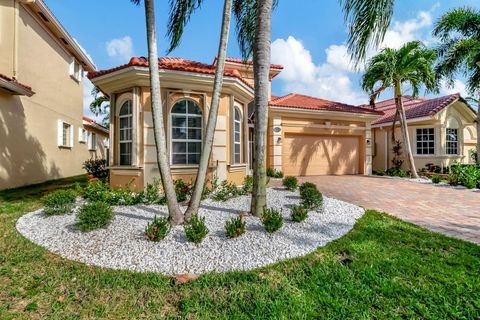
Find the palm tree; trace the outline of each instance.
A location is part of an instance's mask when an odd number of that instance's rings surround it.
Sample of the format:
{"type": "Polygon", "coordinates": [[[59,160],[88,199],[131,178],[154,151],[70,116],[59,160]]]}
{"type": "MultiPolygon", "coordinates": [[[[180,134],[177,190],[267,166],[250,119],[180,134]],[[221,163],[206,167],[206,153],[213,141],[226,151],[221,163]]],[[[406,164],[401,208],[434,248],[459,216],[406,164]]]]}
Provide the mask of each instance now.
{"type": "Polygon", "coordinates": [[[433,64],[436,58],[436,54],[434,50],[429,50],[420,42],[414,41],[407,43],[398,49],[384,48],[380,53],[373,57],[368,61],[366,71],[362,78],[362,88],[371,95],[371,102],[373,106],[375,101],[382,92],[389,88],[393,88],[397,115],[399,119],[408,161],[412,175],[418,177],[416,170],[412,153],[410,139],[407,126],[407,120],[402,99],[402,89],[405,84],[411,87],[413,96],[417,96],[421,86],[425,86],[427,90],[432,91],[436,90],[436,79],[433,64]]]}
{"type": "MultiPolygon", "coordinates": [[[[170,219],[172,224],[182,224],[184,221],[184,216],[178,204],[174,187],[166,150],[166,143],[160,87],[159,69],[155,25],[155,19],[154,0],[144,0],[145,6],[148,52],[151,98],[154,133],[157,155],[157,161],[164,190],[167,199],[167,203],[170,219]]],[[[139,6],[140,0],[131,0],[135,4],[139,6]]]]}
{"type": "MultiPolygon", "coordinates": [[[[232,7],[232,0],[225,0],[224,4],[222,24],[218,51],[217,56],[216,67],[213,91],[206,129],[205,137],[202,149],[198,171],[195,181],[195,186],[190,201],[189,206],[185,214],[185,219],[188,221],[193,215],[197,214],[200,204],[205,185],[209,161],[212,149],[220,101],[220,97],[223,83],[223,78],[230,27],[232,7]]],[[[169,51],[170,52],[178,46],[183,33],[183,29],[193,11],[200,7],[202,0],[193,1],[189,0],[171,0],[170,20],[168,26],[168,35],[171,41],[169,51]]]]}
{"type": "Polygon", "coordinates": [[[94,87],[91,92],[92,95],[94,99],[90,104],[90,111],[98,117],[99,115],[103,115],[102,121],[102,125],[105,127],[109,128],[110,124],[110,101],[108,97],[102,94],[98,88],[99,87],[94,87]]]}
{"type": "MultiPolygon", "coordinates": [[[[480,97],[480,11],[470,8],[458,8],[450,11],[443,15],[437,22],[433,31],[433,35],[439,38],[442,43],[437,49],[438,54],[440,59],[436,67],[437,76],[446,80],[449,85],[453,84],[454,76],[458,73],[466,76],[467,80],[467,89],[471,95],[480,97]]],[[[477,163],[480,164],[480,103],[477,101],[479,109],[477,111],[477,163]]]]}

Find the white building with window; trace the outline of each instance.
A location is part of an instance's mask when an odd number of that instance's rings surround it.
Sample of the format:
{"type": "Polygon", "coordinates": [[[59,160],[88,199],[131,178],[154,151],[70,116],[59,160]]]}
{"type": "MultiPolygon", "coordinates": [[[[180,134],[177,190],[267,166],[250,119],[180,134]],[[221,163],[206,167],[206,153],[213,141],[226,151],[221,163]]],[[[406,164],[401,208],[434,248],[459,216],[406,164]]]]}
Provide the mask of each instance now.
{"type": "MultiPolygon", "coordinates": [[[[433,99],[419,97],[415,98],[408,96],[403,97],[413,154],[417,170],[424,168],[428,164],[433,164],[442,167],[447,167],[455,162],[466,163],[473,163],[470,152],[475,148],[477,136],[475,120],[476,112],[458,93],[433,99]]],[[[386,170],[392,166],[391,160],[393,159],[392,146],[392,127],[396,109],[394,99],[378,102],[376,106],[377,110],[383,111],[385,115],[372,124],[374,141],[373,170],[386,170]]],[[[395,139],[402,141],[402,135],[397,121],[395,132],[395,139]]],[[[406,159],[404,159],[404,169],[409,168],[406,159]]],[[[402,153],[405,157],[405,149],[402,153]]]]}

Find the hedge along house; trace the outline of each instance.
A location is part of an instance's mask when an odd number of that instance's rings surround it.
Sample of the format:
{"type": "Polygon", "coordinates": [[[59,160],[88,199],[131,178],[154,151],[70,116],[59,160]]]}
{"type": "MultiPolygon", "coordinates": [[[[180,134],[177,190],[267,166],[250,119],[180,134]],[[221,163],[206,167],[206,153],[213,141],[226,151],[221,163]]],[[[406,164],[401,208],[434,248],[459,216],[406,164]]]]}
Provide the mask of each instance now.
{"type": "MultiPolygon", "coordinates": [[[[441,167],[448,167],[456,161],[463,163],[474,163],[469,153],[475,148],[477,134],[475,125],[476,113],[459,94],[454,94],[431,99],[418,97],[404,96],[403,98],[411,142],[413,156],[417,170],[424,168],[426,164],[431,163],[441,167]]],[[[395,113],[395,101],[391,99],[376,103],[376,110],[383,111],[385,115],[374,122],[372,126],[374,133],[373,137],[375,148],[373,160],[374,170],[385,170],[392,167],[392,160],[394,156],[392,150],[393,145],[392,136],[393,130],[392,126],[395,113]]],[[[395,128],[395,140],[403,141],[398,121],[395,128]]],[[[405,150],[403,150],[403,168],[407,170],[408,166],[405,156],[405,150]]]]}
{"type": "MultiPolygon", "coordinates": [[[[111,99],[111,120],[110,177],[111,185],[115,187],[129,185],[135,189],[141,189],[159,175],[157,163],[151,109],[150,88],[148,62],[144,57],[134,57],[129,63],[113,69],[90,73],[87,77],[111,99]]],[[[171,169],[174,179],[191,180],[196,176],[212,94],[215,69],[215,63],[207,64],[178,58],[160,58],[159,63],[163,111],[167,140],[167,150],[171,164],[171,169]]],[[[254,99],[253,82],[253,74],[249,65],[239,64],[236,59],[228,59],[225,71],[213,147],[208,174],[210,179],[215,175],[220,180],[228,180],[240,184],[248,173],[248,146],[248,105],[254,99]]],[[[272,65],[271,72],[272,78],[280,72],[283,67],[272,65]]]]}

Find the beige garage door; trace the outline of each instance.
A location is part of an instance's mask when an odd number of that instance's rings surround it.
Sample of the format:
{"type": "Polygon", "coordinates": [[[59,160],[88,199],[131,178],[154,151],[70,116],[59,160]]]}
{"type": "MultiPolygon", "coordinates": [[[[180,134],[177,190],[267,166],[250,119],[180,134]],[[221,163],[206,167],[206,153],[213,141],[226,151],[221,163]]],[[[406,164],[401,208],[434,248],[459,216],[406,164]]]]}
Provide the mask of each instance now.
{"type": "Polygon", "coordinates": [[[337,175],[352,174],[358,174],[360,163],[359,159],[360,143],[359,137],[339,136],[327,136],[286,134],[282,150],[282,158],[283,170],[285,175],[303,176],[314,175],[324,175],[333,174],[337,175]]]}

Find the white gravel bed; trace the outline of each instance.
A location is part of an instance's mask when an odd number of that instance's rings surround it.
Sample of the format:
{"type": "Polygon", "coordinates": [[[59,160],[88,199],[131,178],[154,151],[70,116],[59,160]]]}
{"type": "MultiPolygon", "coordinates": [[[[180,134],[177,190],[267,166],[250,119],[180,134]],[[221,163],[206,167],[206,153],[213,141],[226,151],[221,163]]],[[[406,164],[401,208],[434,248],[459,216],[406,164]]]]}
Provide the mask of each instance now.
{"type": "Polygon", "coordinates": [[[271,235],[266,232],[259,219],[254,217],[246,217],[246,233],[239,238],[229,239],[225,236],[225,221],[249,209],[250,196],[241,196],[222,203],[208,199],[203,201],[199,215],[205,217],[210,232],[201,244],[197,245],[187,242],[182,225],[173,228],[167,238],[160,242],[150,242],[145,239],[144,232],[147,223],[151,221],[155,214],[167,216],[166,206],[150,206],[140,205],[134,206],[114,207],[115,219],[108,228],[85,233],[80,232],[74,227],[75,219],[74,214],[46,217],[41,210],[29,213],[21,217],[17,223],[18,231],[32,241],[65,258],[102,267],[140,272],[159,272],[167,275],[188,274],[199,274],[207,272],[223,272],[233,270],[248,270],[274,263],[281,260],[304,255],[346,234],[353,226],[356,220],[364,214],[364,209],[345,202],[330,198],[324,198],[323,210],[310,212],[308,218],[301,223],[291,222],[289,206],[300,202],[299,194],[279,189],[268,188],[268,206],[282,210],[285,220],[282,229],[271,235]]]}

